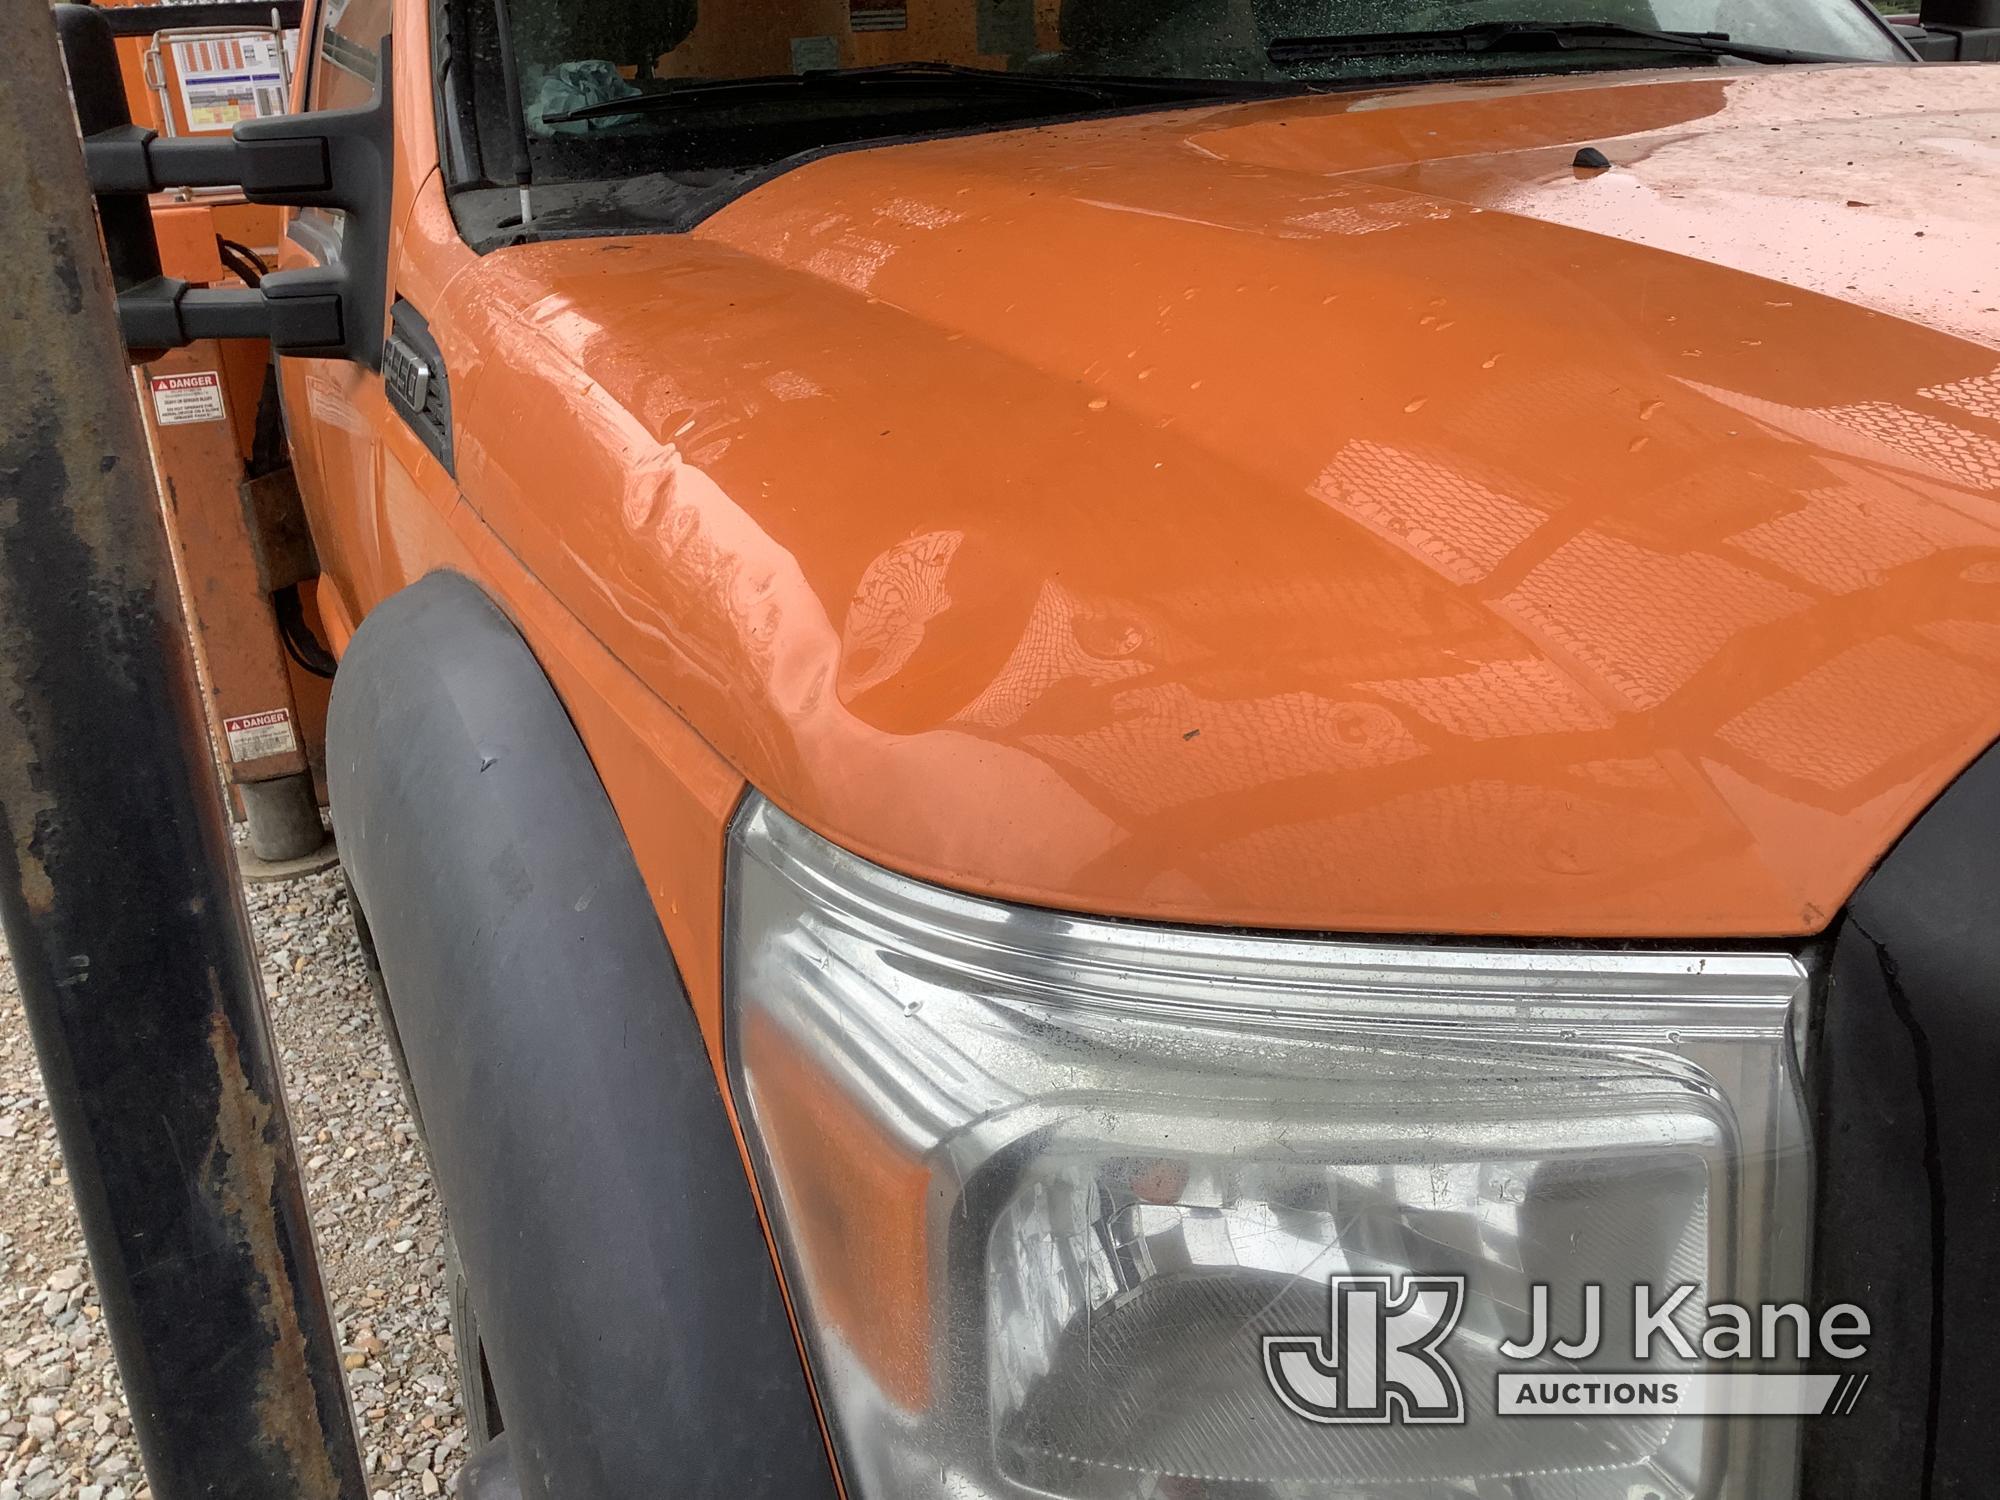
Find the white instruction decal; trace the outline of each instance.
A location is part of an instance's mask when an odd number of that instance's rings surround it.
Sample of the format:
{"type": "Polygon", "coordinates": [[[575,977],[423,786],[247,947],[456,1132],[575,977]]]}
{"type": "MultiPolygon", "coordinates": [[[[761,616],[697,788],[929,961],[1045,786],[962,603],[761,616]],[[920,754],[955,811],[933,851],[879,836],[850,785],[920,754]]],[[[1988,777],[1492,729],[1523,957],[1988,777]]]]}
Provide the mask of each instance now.
{"type": "Polygon", "coordinates": [[[279,709],[261,713],[225,718],[224,723],[230,760],[236,764],[293,752],[298,748],[289,710],[279,709]]]}
{"type": "Polygon", "coordinates": [[[286,113],[285,57],[276,37],[247,34],[173,43],[173,50],[184,112],[191,132],[226,132],[242,121],[286,113]]]}
{"type": "Polygon", "coordinates": [[[151,376],[149,380],[157,423],[163,426],[223,421],[226,416],[219,373],[211,371],[198,371],[184,374],[151,376]]]}

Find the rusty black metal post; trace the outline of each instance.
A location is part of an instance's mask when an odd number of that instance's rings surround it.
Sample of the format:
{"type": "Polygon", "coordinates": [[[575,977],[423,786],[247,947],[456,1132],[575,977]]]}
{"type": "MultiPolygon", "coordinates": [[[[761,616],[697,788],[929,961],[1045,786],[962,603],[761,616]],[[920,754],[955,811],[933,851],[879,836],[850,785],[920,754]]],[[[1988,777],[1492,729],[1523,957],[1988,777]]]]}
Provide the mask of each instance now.
{"type": "Polygon", "coordinates": [[[48,10],[39,0],[9,0],[0,18],[0,259],[7,291],[0,303],[0,909],[148,1475],[158,1500],[364,1500],[364,1479],[306,1211],[268,1023],[143,436],[48,10]]]}

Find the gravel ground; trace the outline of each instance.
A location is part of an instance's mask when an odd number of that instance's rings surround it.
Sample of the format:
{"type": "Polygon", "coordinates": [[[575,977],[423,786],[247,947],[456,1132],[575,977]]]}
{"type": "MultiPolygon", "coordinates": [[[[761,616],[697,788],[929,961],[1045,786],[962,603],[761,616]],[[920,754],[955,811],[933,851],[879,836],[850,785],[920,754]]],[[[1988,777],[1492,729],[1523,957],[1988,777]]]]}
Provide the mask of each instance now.
{"type": "MultiPolygon", "coordinates": [[[[374,1500],[410,1500],[454,1493],[465,1437],[447,1321],[438,1207],[389,1054],[377,1028],[339,873],[247,888],[297,1138],[374,1500]]],[[[148,1500],[148,1495],[10,964],[0,954],[0,1500],[148,1500]]]]}

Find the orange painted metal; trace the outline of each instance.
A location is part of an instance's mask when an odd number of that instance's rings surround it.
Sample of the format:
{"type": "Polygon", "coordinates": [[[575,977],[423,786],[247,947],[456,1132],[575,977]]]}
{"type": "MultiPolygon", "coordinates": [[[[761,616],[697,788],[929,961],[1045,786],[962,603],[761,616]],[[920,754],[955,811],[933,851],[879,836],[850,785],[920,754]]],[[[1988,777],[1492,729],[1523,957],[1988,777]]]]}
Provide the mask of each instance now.
{"type": "Polygon", "coordinates": [[[196,285],[210,285],[235,280],[221,262],[214,211],[208,202],[181,202],[162,194],[153,201],[152,216],[163,272],[196,285]]]}
{"type": "Polygon", "coordinates": [[[2000,433],[1989,205],[1951,150],[1910,148],[1902,118],[1974,147],[1995,141],[1996,79],[1974,70],[1876,69],[1440,89],[1184,112],[843,154],[784,175],[686,236],[549,244],[473,258],[440,235],[425,251],[455,265],[426,307],[461,401],[460,480],[472,508],[586,627],[750,781],[827,835],[906,872],[1023,901],[1134,916],[1279,927],[1583,936],[1770,935],[1816,931],[1917,810],[2000,731],[2000,433]],[[1796,161],[1836,143],[1854,168],[1810,178],[1819,194],[1880,193],[1884,207],[1811,206],[1855,235],[1798,236],[1782,268],[1737,228],[1765,197],[1802,216],[1796,161]],[[1892,221],[1910,228],[1901,272],[1850,296],[1833,280],[1892,221]],[[1595,190],[1653,226],[1627,240],[1562,223],[1595,190]],[[1679,211],[1648,173],[1692,191],[1709,162],[1677,249],[1642,242],[1679,211]],[[1638,165],[1587,182],[1568,165],[1580,140],[1638,165]]]}
{"type": "Polygon", "coordinates": [[[221,262],[218,240],[228,240],[248,249],[267,265],[274,265],[282,232],[281,210],[270,206],[250,204],[233,194],[186,200],[172,194],[158,194],[152,200],[152,213],[164,273],[197,285],[236,285],[236,277],[221,262]]]}
{"type": "Polygon", "coordinates": [[[244,473],[236,433],[229,417],[223,348],[212,340],[167,353],[138,371],[142,402],[215,744],[233,782],[262,781],[306,771],[308,764],[287,661],[281,647],[270,600],[260,584],[248,518],[238,490],[244,473]],[[212,389],[214,417],[174,418],[199,410],[212,389]],[[231,720],[250,722],[234,744],[229,731],[231,720]]]}
{"type": "MultiPolygon", "coordinates": [[[[164,129],[159,114],[157,95],[146,83],[143,59],[151,39],[141,37],[121,37],[116,40],[121,76],[130,116],[140,126],[157,130],[164,129]]],[[[109,4],[118,5],[146,3],[146,0],[108,0],[109,4]]]]}
{"type": "MultiPolygon", "coordinates": [[[[137,371],[168,526],[218,753],[233,781],[258,781],[306,770],[323,742],[328,685],[293,664],[280,645],[270,600],[261,589],[240,486],[255,444],[258,409],[270,356],[263,341],[232,340],[206,343],[173,353],[137,371]],[[161,425],[149,382],[153,376],[214,375],[223,420],[161,425]],[[281,711],[288,717],[297,749],[233,760],[225,720],[270,715],[281,711]]],[[[219,255],[218,236],[274,263],[283,230],[282,210],[245,202],[239,193],[156,193],[151,205],[163,272],[196,285],[236,284],[219,255]]],[[[145,37],[118,41],[123,82],[134,121],[160,131],[186,122],[160,119],[157,96],[144,80],[145,37]]]]}
{"type": "MultiPolygon", "coordinates": [[[[262,340],[206,341],[138,369],[164,514],[183,582],[183,603],[210,707],[215,746],[232,781],[261,781],[309,767],[324,797],[323,730],[331,691],[328,681],[304,670],[283,649],[251,540],[252,517],[241,487],[255,446],[258,413],[271,353],[262,340]],[[152,404],[151,377],[212,372],[220,381],[223,421],[162,428],[152,404]],[[226,719],[276,712],[288,713],[299,752],[238,761],[231,755],[226,719]]],[[[196,206],[164,213],[156,206],[155,225],[180,219],[202,226],[213,222],[208,208],[196,206]]],[[[309,584],[301,590],[309,629],[322,625],[309,584]]],[[[171,240],[162,236],[166,273],[187,276],[185,248],[180,269],[167,257],[171,240]]]]}
{"type": "Polygon", "coordinates": [[[746,784],[844,845],[922,878],[1061,908],[1259,927],[1570,937],[1774,936],[1817,931],[1918,809],[2000,733],[2000,348],[1989,245],[2000,211],[1964,164],[2000,146],[2000,75],[1954,70],[1737,71],[1421,88],[1168,113],[837,154],[776,178],[691,233],[469,251],[437,178],[423,0],[397,0],[398,209],[390,288],[424,312],[443,351],[456,415],[456,477],[393,416],[373,376],[311,360],[283,370],[302,482],[325,568],[319,604],[336,649],[385,595],[438,567],[472,575],[518,624],[561,696],[620,815],[720,1074],[724,835],[746,784]],[[1579,178],[1577,145],[1598,144],[1620,167],[1579,178]]]}
{"type": "Polygon", "coordinates": [[[403,47],[397,289],[424,310],[444,351],[458,417],[456,482],[358,385],[306,362],[288,372],[292,411],[320,452],[307,494],[345,620],[434,565],[465,567],[488,585],[547,659],[559,638],[589,641],[595,665],[557,678],[603,771],[715,1037],[713,903],[727,786],[750,782],[827,836],[913,875],[1023,901],[1138,917],[1290,928],[1597,937],[1773,936],[1817,931],[1918,809],[2000,731],[2000,316],[1992,313],[1992,202],[1965,163],[1999,141],[2000,78],[1972,69],[1736,70],[1399,90],[1182,111],[837,154],[776,178],[687,235],[546,243],[475,256],[458,241],[437,183],[421,47],[403,47]],[[669,720],[700,746],[709,792],[690,798],[647,752],[669,720]],[[1569,160],[1594,143],[1620,166],[1580,178],[1569,160]],[[681,849],[646,807],[679,798],[681,849]],[[1894,277],[1874,252],[1908,232],[1894,277]]]}

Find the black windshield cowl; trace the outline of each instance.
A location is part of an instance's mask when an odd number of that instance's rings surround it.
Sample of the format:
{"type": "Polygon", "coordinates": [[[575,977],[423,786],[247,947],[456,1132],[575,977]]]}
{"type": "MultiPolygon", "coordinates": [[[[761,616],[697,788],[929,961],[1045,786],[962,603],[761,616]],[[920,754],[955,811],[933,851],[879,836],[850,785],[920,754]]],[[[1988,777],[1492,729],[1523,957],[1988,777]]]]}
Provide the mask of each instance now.
{"type": "Polygon", "coordinates": [[[963,97],[986,93],[1011,95],[1037,94],[1073,102],[1083,100],[1108,106],[1160,98],[1238,97],[1244,94],[1291,92],[1286,85],[1202,79],[1002,71],[939,63],[912,63],[753,77],[689,81],[648,92],[588,104],[569,111],[545,116],[543,122],[552,125],[754,100],[864,95],[871,92],[904,97],[916,95],[963,97]]]}
{"type": "Polygon", "coordinates": [[[1732,41],[1727,33],[1652,30],[1600,22],[1493,21],[1450,30],[1376,33],[1278,39],[1267,50],[1275,66],[1289,67],[1372,57],[1454,53],[1569,53],[1592,50],[1655,51],[1733,58],[1773,64],[1855,62],[1855,58],[1732,41]]]}

